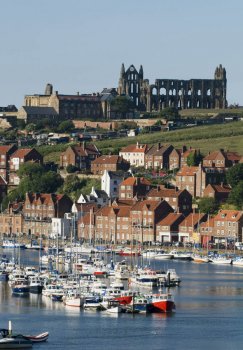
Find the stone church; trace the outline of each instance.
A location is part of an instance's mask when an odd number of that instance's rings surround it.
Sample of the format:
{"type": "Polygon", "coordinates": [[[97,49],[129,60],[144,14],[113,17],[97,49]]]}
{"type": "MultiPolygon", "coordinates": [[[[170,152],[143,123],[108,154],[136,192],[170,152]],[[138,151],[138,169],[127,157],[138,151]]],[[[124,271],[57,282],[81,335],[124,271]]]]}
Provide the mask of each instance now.
{"type": "Polygon", "coordinates": [[[180,109],[190,109],[194,108],[203,109],[216,109],[227,108],[226,91],[227,82],[226,75],[226,71],[221,64],[215,69],[214,79],[192,79],[188,80],[166,79],[156,79],[154,83],[150,84],[148,79],[144,79],[143,66],[138,71],[132,64],[126,71],[123,63],[122,64],[120,75],[118,90],[118,94],[130,96],[132,100],[133,100],[137,110],[150,112],[155,111],[159,111],[167,107],[174,107],[180,109]]]}

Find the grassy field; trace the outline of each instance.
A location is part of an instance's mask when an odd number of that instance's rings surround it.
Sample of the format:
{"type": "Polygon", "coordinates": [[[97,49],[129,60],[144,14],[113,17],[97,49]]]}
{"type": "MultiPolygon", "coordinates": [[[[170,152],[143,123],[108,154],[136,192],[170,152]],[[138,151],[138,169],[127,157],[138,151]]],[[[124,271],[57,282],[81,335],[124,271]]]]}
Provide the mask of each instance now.
{"type": "Polygon", "coordinates": [[[181,129],[176,131],[166,132],[159,132],[137,136],[132,138],[124,138],[113,140],[96,142],[97,147],[105,151],[106,153],[110,150],[117,149],[136,142],[152,144],[158,142],[166,144],[170,143],[174,146],[178,147],[185,145],[200,148],[203,153],[221,148],[237,151],[241,154],[243,154],[243,122],[232,122],[234,123],[220,124],[207,126],[203,126],[186,129],[181,129]]]}
{"type": "MultiPolygon", "coordinates": [[[[197,127],[168,132],[158,132],[149,134],[139,135],[135,137],[129,138],[128,137],[119,139],[107,140],[96,142],[97,147],[105,153],[117,153],[119,149],[129,144],[132,144],[137,142],[151,144],[159,142],[163,144],[167,144],[169,143],[178,148],[184,145],[199,148],[203,154],[207,154],[208,152],[222,148],[226,150],[237,151],[238,153],[243,155],[243,122],[235,122],[231,123],[197,127]]],[[[43,155],[45,161],[53,161],[59,164],[59,159],[61,151],[64,151],[69,145],[59,145],[57,146],[42,146],[39,150],[43,155]]]]}

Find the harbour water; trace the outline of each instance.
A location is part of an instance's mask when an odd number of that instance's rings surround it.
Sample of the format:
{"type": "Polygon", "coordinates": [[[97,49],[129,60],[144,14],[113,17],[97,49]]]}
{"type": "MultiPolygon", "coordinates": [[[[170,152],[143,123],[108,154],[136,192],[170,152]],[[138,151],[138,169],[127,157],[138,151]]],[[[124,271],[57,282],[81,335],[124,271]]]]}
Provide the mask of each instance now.
{"type": "MultiPolygon", "coordinates": [[[[60,303],[39,295],[31,295],[27,297],[13,297],[7,283],[0,282],[0,328],[7,328],[8,320],[12,320],[14,331],[18,333],[36,334],[48,330],[50,334],[47,344],[34,344],[35,349],[64,349],[73,350],[80,349],[87,350],[91,349],[108,350],[129,349],[150,350],[170,350],[174,349],[187,350],[191,349],[202,350],[228,350],[241,349],[243,342],[243,268],[228,265],[224,266],[209,264],[197,264],[192,262],[160,261],[151,264],[156,268],[174,268],[182,280],[181,287],[171,288],[176,304],[176,311],[172,315],[158,314],[141,315],[121,314],[114,316],[99,312],[93,312],[67,307],[60,303]]],[[[21,261],[30,264],[38,260],[38,252],[23,251],[21,261]]]]}

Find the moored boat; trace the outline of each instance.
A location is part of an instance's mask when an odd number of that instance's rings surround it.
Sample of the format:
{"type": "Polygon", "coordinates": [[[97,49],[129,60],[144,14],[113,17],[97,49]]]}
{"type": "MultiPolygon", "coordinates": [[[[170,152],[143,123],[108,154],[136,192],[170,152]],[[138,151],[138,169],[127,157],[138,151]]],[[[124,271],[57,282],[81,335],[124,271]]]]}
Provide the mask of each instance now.
{"type": "Polygon", "coordinates": [[[167,293],[163,294],[153,294],[151,297],[151,301],[149,304],[148,309],[149,307],[149,312],[168,313],[172,312],[175,308],[175,304],[171,294],[167,293]]]}

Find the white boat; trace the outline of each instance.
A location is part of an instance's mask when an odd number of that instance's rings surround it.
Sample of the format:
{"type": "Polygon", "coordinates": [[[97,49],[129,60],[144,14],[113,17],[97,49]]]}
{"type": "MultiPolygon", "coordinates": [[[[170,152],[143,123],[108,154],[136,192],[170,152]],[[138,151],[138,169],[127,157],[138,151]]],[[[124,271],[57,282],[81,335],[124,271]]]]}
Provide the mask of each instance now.
{"type": "Polygon", "coordinates": [[[157,286],[159,281],[156,271],[154,271],[150,269],[140,269],[132,278],[131,276],[130,282],[143,287],[147,287],[151,288],[157,286]]]}
{"type": "Polygon", "coordinates": [[[215,257],[211,258],[211,262],[215,264],[222,265],[228,265],[232,264],[232,258],[219,256],[220,257],[215,257]]]}
{"type": "Polygon", "coordinates": [[[142,256],[147,259],[153,259],[158,253],[159,252],[154,249],[148,249],[142,252],[142,256]]]}
{"type": "Polygon", "coordinates": [[[3,240],[2,247],[3,248],[11,249],[14,248],[25,248],[25,244],[17,243],[16,241],[12,240],[3,240]]]}
{"type": "Polygon", "coordinates": [[[175,256],[174,255],[170,253],[166,253],[166,252],[162,250],[163,251],[158,251],[156,255],[154,257],[155,260],[166,260],[171,259],[175,256]]]}
{"type": "Polygon", "coordinates": [[[239,257],[232,260],[233,267],[234,266],[242,266],[243,268],[243,258],[241,257],[239,257]]]}
{"type": "Polygon", "coordinates": [[[118,301],[112,300],[105,300],[107,301],[102,301],[100,305],[101,309],[107,313],[113,314],[117,314],[122,312],[122,308],[118,301]]]}
{"type": "Polygon", "coordinates": [[[192,260],[192,258],[191,253],[188,253],[175,250],[173,250],[169,253],[173,256],[173,259],[182,260],[192,260]]]}

